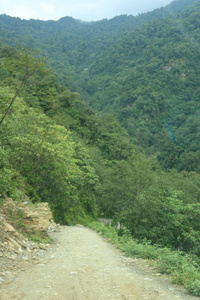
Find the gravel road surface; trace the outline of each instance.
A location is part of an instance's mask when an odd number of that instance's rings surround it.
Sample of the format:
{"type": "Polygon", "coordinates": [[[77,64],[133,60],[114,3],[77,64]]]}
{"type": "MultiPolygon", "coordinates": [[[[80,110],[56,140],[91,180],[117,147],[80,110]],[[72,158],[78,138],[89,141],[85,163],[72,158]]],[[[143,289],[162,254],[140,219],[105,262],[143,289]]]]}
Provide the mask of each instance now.
{"type": "Polygon", "coordinates": [[[95,232],[87,228],[79,226],[70,227],[62,226],[60,232],[50,233],[55,242],[51,249],[44,254],[37,263],[30,263],[20,270],[16,275],[11,282],[1,285],[0,292],[0,300],[103,300],[161,300],[173,300],[177,299],[184,300],[197,300],[197,297],[190,296],[181,288],[170,284],[169,278],[160,274],[155,270],[149,267],[145,260],[126,258],[110,244],[95,232]]]}

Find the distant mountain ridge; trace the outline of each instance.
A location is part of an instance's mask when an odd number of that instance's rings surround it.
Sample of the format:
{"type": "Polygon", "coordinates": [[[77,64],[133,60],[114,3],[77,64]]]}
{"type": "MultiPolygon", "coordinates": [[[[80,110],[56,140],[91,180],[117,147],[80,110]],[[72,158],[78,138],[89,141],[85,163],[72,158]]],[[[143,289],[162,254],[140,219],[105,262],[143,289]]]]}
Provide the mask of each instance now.
{"type": "Polygon", "coordinates": [[[200,47],[200,0],[176,0],[167,6],[148,13],[135,16],[122,15],[109,20],[105,19],[97,22],[82,22],[69,17],[64,17],[57,21],[22,20],[4,15],[0,15],[0,38],[3,43],[13,46],[19,44],[33,49],[40,48],[42,55],[50,57],[52,67],[60,82],[73,91],[79,92],[83,100],[90,104],[96,110],[109,112],[115,115],[130,134],[133,142],[149,155],[157,156],[164,168],[176,168],[180,171],[185,169],[189,171],[194,170],[200,172],[200,159],[198,135],[200,131],[199,124],[195,121],[199,113],[200,47]],[[195,142],[189,142],[190,135],[195,142]]]}

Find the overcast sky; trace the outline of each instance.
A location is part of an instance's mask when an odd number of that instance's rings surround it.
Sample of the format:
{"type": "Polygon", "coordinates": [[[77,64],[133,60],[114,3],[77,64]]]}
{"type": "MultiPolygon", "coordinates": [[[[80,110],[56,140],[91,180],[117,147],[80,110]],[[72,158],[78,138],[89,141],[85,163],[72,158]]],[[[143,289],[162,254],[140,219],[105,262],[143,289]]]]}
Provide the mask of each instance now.
{"type": "Polygon", "coordinates": [[[23,19],[33,19],[48,20],[50,19],[57,20],[62,17],[68,16],[85,21],[93,21],[100,20],[104,18],[108,18],[109,19],[121,14],[136,15],[139,13],[148,11],[165,6],[173,0],[0,0],[0,14],[6,14],[12,16],[19,17],[23,19]]]}

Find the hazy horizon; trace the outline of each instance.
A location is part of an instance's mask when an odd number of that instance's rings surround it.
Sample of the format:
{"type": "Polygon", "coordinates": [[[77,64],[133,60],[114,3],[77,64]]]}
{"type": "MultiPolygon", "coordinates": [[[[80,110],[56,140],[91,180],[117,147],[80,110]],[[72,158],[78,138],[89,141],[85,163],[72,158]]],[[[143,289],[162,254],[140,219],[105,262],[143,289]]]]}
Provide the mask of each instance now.
{"type": "Polygon", "coordinates": [[[163,7],[172,2],[172,0],[149,0],[148,3],[144,0],[139,1],[127,0],[74,0],[73,3],[68,0],[60,0],[59,2],[56,0],[42,0],[44,1],[38,0],[33,1],[27,0],[15,0],[14,5],[12,0],[1,0],[0,14],[4,14],[8,15],[12,17],[17,17],[28,20],[30,19],[49,20],[57,20],[64,17],[72,17],[72,18],[84,21],[96,21],[104,19],[110,19],[116,16],[124,14],[131,15],[138,15],[139,13],[143,13],[151,11],[157,8],[163,7]]]}

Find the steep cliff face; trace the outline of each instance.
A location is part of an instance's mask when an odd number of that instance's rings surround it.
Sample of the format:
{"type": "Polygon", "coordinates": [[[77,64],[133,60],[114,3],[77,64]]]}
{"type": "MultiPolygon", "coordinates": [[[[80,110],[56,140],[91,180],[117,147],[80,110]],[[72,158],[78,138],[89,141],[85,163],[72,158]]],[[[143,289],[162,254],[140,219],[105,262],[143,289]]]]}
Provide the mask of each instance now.
{"type": "Polygon", "coordinates": [[[56,225],[52,222],[52,213],[47,203],[42,203],[34,205],[27,200],[23,203],[15,202],[11,198],[7,198],[0,204],[0,263],[1,267],[0,274],[0,284],[12,278],[12,270],[16,263],[21,261],[25,261],[31,258],[34,258],[50,247],[48,243],[48,230],[54,230],[56,225]]]}

